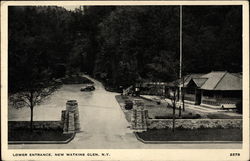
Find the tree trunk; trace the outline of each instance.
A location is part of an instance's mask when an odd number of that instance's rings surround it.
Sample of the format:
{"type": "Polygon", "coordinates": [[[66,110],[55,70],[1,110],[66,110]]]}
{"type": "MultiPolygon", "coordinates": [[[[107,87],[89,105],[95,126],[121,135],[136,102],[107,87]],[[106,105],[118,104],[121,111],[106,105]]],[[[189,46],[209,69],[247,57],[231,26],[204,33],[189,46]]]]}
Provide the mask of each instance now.
{"type": "Polygon", "coordinates": [[[30,130],[32,133],[33,129],[33,110],[34,106],[33,101],[33,92],[30,92],[30,101],[29,99],[30,103],[31,114],[30,125],[30,130]]]}
{"type": "Polygon", "coordinates": [[[31,111],[31,115],[30,124],[30,129],[32,133],[33,129],[33,105],[30,107],[31,111]]]}

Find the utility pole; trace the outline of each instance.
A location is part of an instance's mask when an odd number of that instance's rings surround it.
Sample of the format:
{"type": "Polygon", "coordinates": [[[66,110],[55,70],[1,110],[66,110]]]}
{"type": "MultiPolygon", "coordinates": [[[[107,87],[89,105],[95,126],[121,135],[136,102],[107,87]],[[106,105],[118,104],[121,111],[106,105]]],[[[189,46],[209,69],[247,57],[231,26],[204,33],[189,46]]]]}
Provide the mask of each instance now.
{"type": "MultiPolygon", "coordinates": [[[[180,82],[179,80],[179,102],[181,107],[181,101],[182,95],[181,95],[182,93],[181,88],[181,84],[182,80],[181,82],[182,78],[181,80],[182,76],[182,5],[180,5],[180,65],[179,78],[180,82]]],[[[184,84],[183,85],[184,87],[184,84]]]]}

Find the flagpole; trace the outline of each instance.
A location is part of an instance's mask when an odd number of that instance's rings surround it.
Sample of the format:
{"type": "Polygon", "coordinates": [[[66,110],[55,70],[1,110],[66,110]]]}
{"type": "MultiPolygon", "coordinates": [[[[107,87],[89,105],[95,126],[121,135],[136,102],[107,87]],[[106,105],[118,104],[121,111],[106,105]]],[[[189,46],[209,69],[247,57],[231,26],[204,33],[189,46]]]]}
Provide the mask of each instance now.
{"type": "Polygon", "coordinates": [[[182,80],[181,82],[182,74],[182,5],[180,5],[180,64],[179,79],[180,80],[179,83],[180,81],[179,86],[179,97],[180,107],[181,105],[181,84],[182,80]]]}

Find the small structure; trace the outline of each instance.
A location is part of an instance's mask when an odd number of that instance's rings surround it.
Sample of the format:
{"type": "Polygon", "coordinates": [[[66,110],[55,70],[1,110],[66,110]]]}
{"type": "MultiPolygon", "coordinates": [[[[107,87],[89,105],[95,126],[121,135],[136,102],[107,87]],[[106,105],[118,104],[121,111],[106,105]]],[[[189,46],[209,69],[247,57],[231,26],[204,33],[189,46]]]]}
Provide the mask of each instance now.
{"type": "Polygon", "coordinates": [[[141,91],[139,93],[142,95],[154,95],[161,96],[165,95],[165,87],[167,83],[163,82],[140,82],[142,83],[137,83],[135,84],[135,88],[137,88],[141,91]]]}
{"type": "Polygon", "coordinates": [[[146,131],[147,129],[147,123],[148,111],[146,110],[144,110],[144,105],[142,101],[138,99],[137,99],[135,100],[134,101],[134,107],[132,112],[131,121],[131,127],[134,131],[139,132],[146,131]]]}
{"type": "Polygon", "coordinates": [[[61,121],[63,125],[63,133],[71,133],[80,132],[80,126],[79,115],[78,104],[76,100],[68,100],[66,104],[66,110],[63,110],[62,113],[61,117],[61,121]]]}
{"type": "MultiPolygon", "coordinates": [[[[178,86],[184,87],[185,96],[185,100],[193,101],[196,105],[205,104],[217,106],[221,106],[223,104],[235,104],[240,101],[242,100],[242,75],[238,73],[230,73],[226,71],[212,71],[212,72],[205,74],[191,74],[184,77],[184,84],[178,80],[178,86]]],[[[167,89],[171,89],[171,86],[170,88],[167,89]]]]}

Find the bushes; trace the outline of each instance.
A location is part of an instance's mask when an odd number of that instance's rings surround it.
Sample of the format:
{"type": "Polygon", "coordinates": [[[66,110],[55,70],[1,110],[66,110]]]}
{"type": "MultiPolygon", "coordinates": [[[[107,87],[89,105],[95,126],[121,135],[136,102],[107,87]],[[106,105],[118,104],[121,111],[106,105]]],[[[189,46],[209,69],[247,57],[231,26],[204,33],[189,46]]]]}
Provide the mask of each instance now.
{"type": "Polygon", "coordinates": [[[132,101],[127,99],[126,101],[125,99],[125,109],[127,110],[131,110],[133,107],[133,102],[132,101]]]}
{"type": "MultiPolygon", "coordinates": [[[[177,120],[178,119],[198,119],[202,117],[198,114],[192,115],[192,113],[187,114],[189,115],[184,115],[180,117],[177,115],[175,116],[177,120]]],[[[163,116],[155,116],[155,119],[171,119],[174,117],[171,115],[167,115],[163,116]]]]}

